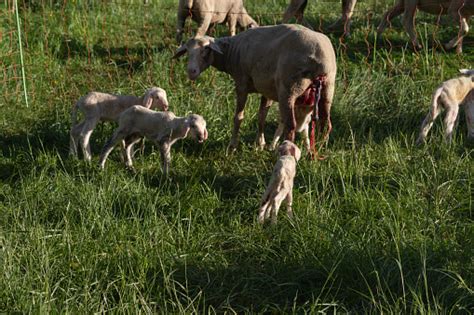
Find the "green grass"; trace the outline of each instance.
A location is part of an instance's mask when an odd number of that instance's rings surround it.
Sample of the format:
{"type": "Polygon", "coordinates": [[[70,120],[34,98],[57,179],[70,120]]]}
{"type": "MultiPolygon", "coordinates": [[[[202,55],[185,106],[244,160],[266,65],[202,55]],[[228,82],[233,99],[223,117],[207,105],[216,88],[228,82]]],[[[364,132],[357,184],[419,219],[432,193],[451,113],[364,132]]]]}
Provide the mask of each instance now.
{"type": "MultiPolygon", "coordinates": [[[[433,16],[418,14],[418,32],[429,48],[415,54],[406,44],[408,38],[397,19],[380,41],[374,40],[374,30],[386,5],[378,4],[369,24],[366,13],[374,8],[374,2],[359,2],[351,37],[340,42],[338,35],[330,35],[337,50],[339,71],[333,113],[334,132],[324,152],[329,158],[319,163],[303,159],[298,166],[294,192],[295,221],[288,220],[283,211],[276,226],[260,226],[256,219],[259,202],[276,158],[269,152],[256,152],[252,144],[256,136],[258,95],[251,96],[243,125],[241,148],[233,156],[225,156],[235,102],[232,80],[211,68],[192,84],[185,76],[185,61],[174,61],[175,0],[162,0],[145,7],[141,2],[98,4],[92,2],[20,1],[30,109],[24,106],[15,31],[10,38],[7,31],[16,28],[9,1],[0,4],[0,17],[2,22],[0,110],[0,313],[90,313],[110,311],[124,313],[265,313],[449,313],[470,314],[474,312],[473,148],[465,136],[466,128],[463,114],[451,146],[443,144],[441,122],[437,122],[425,147],[415,148],[414,141],[434,87],[461,69],[474,66],[473,36],[467,37],[463,56],[441,50],[440,44],[456,34],[456,28],[442,26],[436,29],[433,16]],[[205,116],[210,138],[203,146],[186,139],[173,146],[171,175],[168,180],[161,175],[158,152],[148,141],[143,155],[136,154],[136,174],[124,170],[117,153],[113,153],[104,172],[97,170],[97,155],[114,128],[103,124],[92,134],[93,164],[68,158],[70,109],[75,100],[90,90],[139,95],[152,84],[167,89],[171,109],[180,116],[192,111],[205,116]]],[[[287,3],[282,0],[246,0],[247,7],[263,25],[277,22],[287,3]]],[[[314,26],[322,17],[324,26],[337,19],[341,4],[312,2],[308,4],[307,18],[314,26]]],[[[277,109],[273,108],[268,119],[267,140],[276,128],[277,109]]],[[[217,27],[217,34],[226,35],[226,27],[217,27]]],[[[195,25],[188,23],[188,35],[195,25]]]]}

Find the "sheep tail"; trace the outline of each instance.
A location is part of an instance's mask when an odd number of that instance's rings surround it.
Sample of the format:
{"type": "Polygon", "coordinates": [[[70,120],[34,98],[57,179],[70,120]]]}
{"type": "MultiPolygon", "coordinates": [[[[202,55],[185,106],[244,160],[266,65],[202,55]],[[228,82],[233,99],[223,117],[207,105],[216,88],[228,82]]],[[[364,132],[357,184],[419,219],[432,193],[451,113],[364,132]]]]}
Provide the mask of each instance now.
{"type": "Polygon", "coordinates": [[[432,118],[434,118],[433,116],[437,109],[439,105],[438,100],[443,90],[442,88],[438,88],[434,93],[432,97],[431,107],[430,110],[430,114],[432,118]]]}

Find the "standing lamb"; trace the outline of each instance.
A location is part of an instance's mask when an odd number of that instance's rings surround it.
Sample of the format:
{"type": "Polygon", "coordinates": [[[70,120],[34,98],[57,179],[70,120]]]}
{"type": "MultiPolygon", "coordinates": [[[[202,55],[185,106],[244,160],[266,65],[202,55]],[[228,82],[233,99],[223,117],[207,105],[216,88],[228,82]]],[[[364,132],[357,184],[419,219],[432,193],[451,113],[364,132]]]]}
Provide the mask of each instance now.
{"type": "Polygon", "coordinates": [[[321,100],[319,104],[319,113],[321,120],[320,130],[324,130],[327,123],[326,140],[332,128],[330,117],[330,111],[334,93],[336,73],[337,69],[335,53],[332,44],[327,36],[298,25],[282,25],[262,27],[248,30],[233,37],[215,38],[207,37],[190,39],[177,50],[175,57],[180,57],[187,52],[189,56],[187,73],[190,80],[196,80],[202,72],[212,65],[219,70],[228,73],[234,79],[237,98],[237,102],[232,137],[229,147],[232,151],[237,147],[240,126],[244,116],[244,108],[247,100],[248,94],[256,92],[262,94],[259,115],[259,129],[257,144],[261,147],[265,146],[264,131],[265,119],[273,100],[278,101],[281,119],[284,123],[285,139],[294,141],[296,124],[294,110],[295,101],[309,89],[317,79],[322,78],[321,100]]]}
{"type": "Polygon", "coordinates": [[[254,27],[258,27],[258,23],[250,17],[243,5],[243,0],[179,0],[177,19],[177,30],[176,39],[178,43],[181,43],[185,22],[188,17],[190,17],[199,24],[196,37],[204,36],[212,23],[217,23],[219,24],[227,22],[231,36],[235,36],[237,24],[240,28],[254,27]]]}
{"type": "Polygon", "coordinates": [[[91,92],[78,100],[74,106],[71,113],[72,126],[70,133],[70,155],[77,156],[77,145],[79,141],[81,145],[84,158],[87,162],[91,160],[91,152],[89,140],[92,133],[97,124],[101,121],[118,121],[120,114],[125,110],[135,105],[141,105],[147,108],[154,108],[166,111],[168,108],[168,103],[166,91],[157,87],[152,87],[141,97],[121,95],[116,95],[97,92],[91,92]],[[79,109],[84,115],[84,120],[77,124],[77,113],[79,109]]]}
{"type": "Polygon", "coordinates": [[[171,147],[177,140],[186,138],[188,134],[200,143],[208,138],[208,133],[206,127],[206,122],[202,116],[194,114],[189,115],[186,117],[177,117],[173,112],[156,112],[142,106],[134,106],[124,111],[120,116],[119,125],[113,135],[107,142],[102,150],[100,158],[100,168],[103,169],[108,156],[118,142],[124,140],[126,156],[125,163],[127,167],[133,169],[131,153],[134,145],[141,137],[145,136],[154,142],[160,149],[163,173],[167,175],[169,171],[169,167],[171,160],[171,156],[170,151],[171,147]]]}
{"type": "Polygon", "coordinates": [[[392,19],[404,13],[403,24],[405,29],[409,35],[412,43],[415,48],[422,48],[418,41],[415,26],[415,14],[417,9],[432,14],[439,16],[444,14],[448,14],[454,18],[455,24],[460,25],[460,29],[456,37],[454,38],[445,45],[446,49],[451,49],[455,47],[458,53],[462,53],[462,45],[463,39],[467,34],[469,30],[469,26],[468,23],[470,16],[474,14],[474,0],[399,0],[396,4],[385,13],[377,29],[377,33],[381,35],[392,19]]]}
{"type": "Polygon", "coordinates": [[[299,160],[301,156],[300,149],[293,143],[287,140],[278,147],[279,158],[274,166],[273,173],[262,199],[257,221],[262,224],[271,216],[271,223],[275,224],[277,221],[278,212],[281,204],[284,199],[286,200],[287,208],[287,214],[291,219],[293,215],[292,210],[292,193],[295,174],[296,176],[296,164],[299,160]]]}
{"type": "Polygon", "coordinates": [[[441,106],[445,108],[446,114],[444,121],[445,127],[445,140],[449,143],[451,142],[453,129],[458,115],[459,106],[465,105],[465,109],[466,121],[468,129],[468,138],[474,139],[474,70],[466,70],[464,69],[459,71],[464,74],[463,76],[445,81],[435,90],[432,96],[432,100],[430,110],[423,122],[421,128],[417,141],[417,145],[424,143],[427,135],[432,126],[434,121],[440,113],[441,106]]]}

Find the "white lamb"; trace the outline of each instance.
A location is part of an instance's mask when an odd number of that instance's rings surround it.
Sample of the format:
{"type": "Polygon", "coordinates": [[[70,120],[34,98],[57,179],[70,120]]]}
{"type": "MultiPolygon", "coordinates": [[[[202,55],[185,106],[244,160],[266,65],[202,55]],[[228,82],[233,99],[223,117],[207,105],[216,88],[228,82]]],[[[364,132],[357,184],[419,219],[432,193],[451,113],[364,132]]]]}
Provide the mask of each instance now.
{"type": "Polygon", "coordinates": [[[273,173],[262,199],[258,217],[258,222],[263,224],[271,215],[271,223],[274,224],[277,222],[278,209],[285,198],[287,205],[287,213],[290,218],[293,216],[292,209],[292,191],[294,182],[294,178],[296,174],[296,164],[301,156],[301,151],[295,144],[288,140],[286,140],[278,147],[279,158],[274,166],[273,173]]]}
{"type": "Polygon", "coordinates": [[[474,70],[469,70],[463,69],[459,71],[463,74],[463,76],[451,79],[444,82],[435,90],[432,96],[432,100],[430,110],[424,120],[416,143],[420,144],[424,143],[427,135],[432,126],[434,121],[440,113],[441,106],[445,108],[446,114],[444,121],[445,127],[445,138],[446,142],[451,143],[453,130],[459,111],[459,106],[464,105],[465,109],[466,121],[468,129],[468,138],[474,139],[474,70]]]}
{"type": "Polygon", "coordinates": [[[112,136],[106,143],[102,151],[100,158],[100,168],[103,169],[107,158],[117,143],[121,141],[125,141],[125,148],[126,156],[125,163],[127,167],[133,169],[131,152],[135,143],[145,136],[156,144],[160,149],[163,173],[167,175],[169,171],[169,167],[171,160],[171,156],[170,151],[171,147],[177,140],[186,138],[188,134],[200,143],[204,142],[208,137],[208,133],[206,127],[206,122],[201,115],[191,114],[186,117],[177,117],[173,112],[159,112],[151,110],[141,106],[133,106],[122,113],[119,119],[119,125],[112,136]]]}
{"type": "Polygon", "coordinates": [[[74,106],[71,113],[72,126],[70,133],[70,155],[77,156],[77,145],[79,141],[86,161],[91,161],[91,152],[89,140],[92,133],[97,124],[102,121],[118,121],[120,114],[127,109],[135,105],[141,105],[147,108],[155,108],[159,110],[168,110],[168,103],[166,91],[157,87],[152,87],[145,92],[144,96],[140,97],[124,95],[118,95],[96,92],[91,92],[79,99],[74,106]],[[78,110],[82,111],[84,115],[84,120],[77,124],[77,114],[78,110]]]}

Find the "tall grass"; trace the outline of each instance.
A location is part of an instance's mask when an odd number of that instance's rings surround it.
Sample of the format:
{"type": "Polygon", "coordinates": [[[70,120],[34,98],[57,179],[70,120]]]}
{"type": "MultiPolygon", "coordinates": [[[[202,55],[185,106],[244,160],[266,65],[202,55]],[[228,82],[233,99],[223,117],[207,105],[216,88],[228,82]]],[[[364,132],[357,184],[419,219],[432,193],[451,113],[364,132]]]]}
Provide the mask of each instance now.
{"type": "MultiPolygon", "coordinates": [[[[143,6],[141,2],[100,4],[89,2],[24,2],[21,8],[31,108],[22,106],[16,80],[4,80],[0,112],[0,312],[65,313],[124,312],[163,313],[317,313],[470,313],[474,312],[473,150],[465,137],[466,129],[463,116],[451,146],[443,144],[441,123],[436,124],[425,147],[414,147],[414,140],[435,85],[456,73],[459,67],[473,67],[472,47],[466,46],[464,56],[441,52],[432,47],[417,54],[402,45],[388,46],[383,40],[369,51],[364,43],[377,20],[366,26],[363,14],[355,17],[353,35],[341,45],[337,35],[330,35],[338,51],[339,71],[333,113],[334,131],[325,152],[329,158],[321,163],[303,159],[298,166],[294,192],[295,220],[288,220],[282,213],[276,226],[260,226],[256,220],[257,207],[275,159],[271,152],[254,150],[258,96],[250,97],[242,130],[242,145],[235,155],[225,156],[234,107],[233,83],[228,76],[210,69],[192,84],[185,78],[185,62],[170,60],[174,50],[174,1],[168,0],[143,6]],[[67,157],[70,107],[76,99],[90,90],[139,94],[153,84],[167,89],[172,110],[180,116],[192,111],[205,116],[211,138],[201,146],[188,139],[173,146],[171,178],[161,176],[158,152],[147,142],[144,155],[136,153],[136,174],[126,171],[115,153],[102,173],[96,166],[99,149],[112,132],[113,125],[100,126],[91,136],[95,159],[91,165],[67,157]]],[[[264,12],[283,12],[285,1],[247,1],[248,11],[262,13],[258,18],[263,25],[279,18],[264,12]]],[[[309,4],[307,16],[315,24],[320,11],[334,5],[334,12],[326,16],[330,22],[338,16],[339,3],[309,4]]],[[[386,40],[403,43],[408,37],[397,27],[387,33],[386,40]]],[[[277,110],[272,108],[268,119],[267,138],[276,128],[277,110]]],[[[440,34],[442,41],[452,36],[452,31],[440,34]]],[[[226,34],[226,27],[217,27],[217,34],[226,34]]],[[[423,14],[417,21],[432,20],[423,14]]],[[[424,42],[434,46],[429,35],[424,42]]],[[[371,4],[362,2],[361,10],[371,4]]]]}

